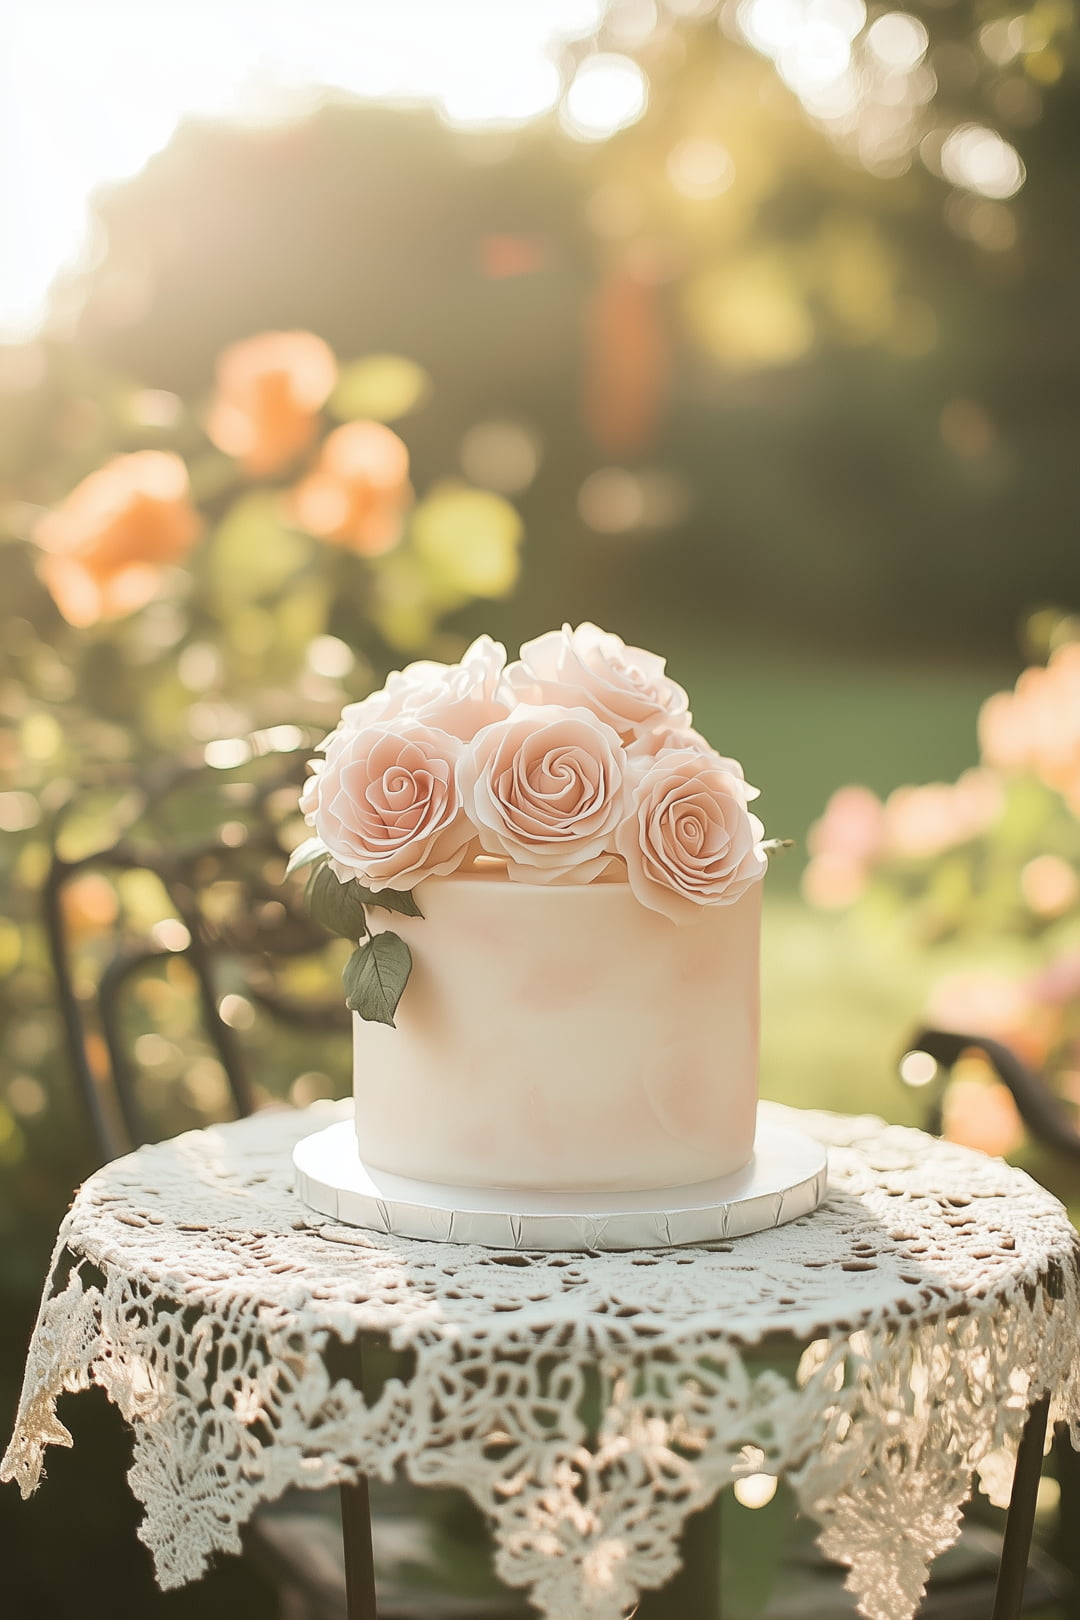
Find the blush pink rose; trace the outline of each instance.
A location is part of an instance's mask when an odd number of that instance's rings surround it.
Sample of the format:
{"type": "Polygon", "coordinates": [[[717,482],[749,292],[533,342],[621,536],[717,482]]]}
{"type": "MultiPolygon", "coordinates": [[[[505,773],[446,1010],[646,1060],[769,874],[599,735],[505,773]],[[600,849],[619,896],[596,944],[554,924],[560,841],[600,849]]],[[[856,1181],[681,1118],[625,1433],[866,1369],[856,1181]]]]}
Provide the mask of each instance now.
{"type": "Polygon", "coordinates": [[[587,882],[606,867],[614,850],[614,835],[626,809],[625,756],[618,734],[588,710],[518,704],[509,717],[483,729],[462,753],[457,773],[463,802],[486,852],[508,859],[510,879],[534,883],[587,882]]]}
{"type": "Polygon", "coordinates": [[[681,749],[663,753],[639,766],[640,773],[631,790],[630,811],[617,832],[617,850],[626,863],[629,884],[640,903],[681,923],[693,919],[701,906],[735,903],[766,871],[767,859],[761,847],[763,824],[746,808],[744,783],[723,766],[724,762],[697,749],[681,749]]]}
{"type": "Polygon", "coordinates": [[[568,625],[522,645],[520,659],[507,667],[506,681],[520,701],[586,708],[623,737],[633,737],[660,724],[689,728],[691,721],[686,692],[665,674],[665,660],[644,650],[626,645],[617,635],[605,632],[588,622],[573,629],[568,625]]]}
{"type": "Polygon", "coordinates": [[[689,725],[679,726],[662,723],[650,731],[644,733],[627,746],[628,758],[635,761],[655,758],[663,752],[692,749],[709,756],[716,766],[726,771],[740,783],[745,803],[760,797],[760,790],[746,782],[742,765],[738,760],[718,754],[704,736],[689,725]]]}
{"type": "Polygon", "coordinates": [[[485,635],[473,642],[457,665],[421,660],[391,674],[382,688],[359,702],[345,706],[341,723],[344,727],[361,728],[373,722],[392,720],[405,715],[468,742],[478,730],[507,715],[513,705],[504,683],[505,648],[485,635]]]}
{"type": "Polygon", "coordinates": [[[460,866],[476,836],[463,811],[456,779],[456,767],[462,746],[458,739],[407,716],[388,723],[376,723],[363,728],[341,727],[327,740],[325,760],[305,785],[300,804],[307,821],[329,851],[331,867],[342,883],[356,877],[371,891],[411,889],[426,876],[448,874],[460,866]]]}

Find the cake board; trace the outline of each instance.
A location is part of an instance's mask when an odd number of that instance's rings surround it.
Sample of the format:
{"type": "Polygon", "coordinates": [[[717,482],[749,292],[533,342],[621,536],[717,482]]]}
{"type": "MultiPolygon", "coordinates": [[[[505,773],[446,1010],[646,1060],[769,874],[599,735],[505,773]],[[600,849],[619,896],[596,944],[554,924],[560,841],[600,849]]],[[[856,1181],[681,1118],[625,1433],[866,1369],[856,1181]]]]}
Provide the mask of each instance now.
{"type": "Polygon", "coordinates": [[[342,1121],[301,1140],[294,1149],[295,1191],[306,1204],[330,1218],[390,1235],[511,1250],[586,1251],[673,1247],[728,1239],[773,1228],[812,1212],[825,1197],[827,1162],[825,1147],[799,1132],[772,1122],[767,1107],[759,1111],[754,1156],[746,1166],[728,1176],[687,1186],[628,1192],[539,1191],[451,1186],[404,1178],[364,1164],[352,1120],[342,1121]]]}

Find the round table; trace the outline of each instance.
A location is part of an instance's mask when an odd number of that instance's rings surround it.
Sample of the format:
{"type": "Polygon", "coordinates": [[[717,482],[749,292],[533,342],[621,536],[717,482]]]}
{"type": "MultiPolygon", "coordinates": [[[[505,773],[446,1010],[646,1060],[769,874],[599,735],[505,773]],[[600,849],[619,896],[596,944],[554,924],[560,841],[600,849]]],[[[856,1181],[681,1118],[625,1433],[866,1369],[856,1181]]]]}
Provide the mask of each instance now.
{"type": "Polygon", "coordinates": [[[871,1620],[910,1620],[933,1558],[953,1542],[976,1473],[993,1499],[1006,1499],[1025,1422],[1028,1477],[1010,1529],[1021,1579],[1046,1411],[1080,1429],[1080,1300],[1076,1236],[1059,1202],[1017,1169],[881,1120],[775,1110],[773,1117],[829,1145],[829,1196],[816,1212],[775,1230],[699,1247],[596,1253],[521,1253],[387,1236],[340,1224],[303,1206],[292,1188],[291,1150],[300,1137],[348,1114],[347,1103],[300,1111],[271,1111],[144,1148],[103,1168],[82,1187],[64,1224],[28,1357],[22,1404],[2,1475],[34,1490],[46,1445],[71,1443],[54,1410],[59,1393],[99,1384],[134,1428],[133,1492],[146,1509],[140,1532],[166,1588],[198,1578],[214,1550],[239,1551],[239,1530],[258,1506],[292,1487],[344,1486],[352,1614],[373,1613],[367,1551],[358,1525],[365,1479],[402,1469],[415,1482],[463,1487],[491,1521],[499,1574],[554,1620],[617,1620],[678,1570],[678,1539],[686,1520],[740,1474],[784,1475],[871,1620]],[[358,1350],[373,1338],[408,1353],[408,1372],[364,1393],[358,1350]]]}

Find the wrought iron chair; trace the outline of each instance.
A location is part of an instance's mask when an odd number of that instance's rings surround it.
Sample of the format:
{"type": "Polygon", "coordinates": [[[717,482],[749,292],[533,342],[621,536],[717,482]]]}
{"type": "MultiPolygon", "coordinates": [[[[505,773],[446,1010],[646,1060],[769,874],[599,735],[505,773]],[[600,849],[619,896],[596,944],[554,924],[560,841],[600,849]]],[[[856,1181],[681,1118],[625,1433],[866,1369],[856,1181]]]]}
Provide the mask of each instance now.
{"type": "MultiPolygon", "coordinates": [[[[982,1055],[998,1078],[1008,1089],[1031,1138],[1072,1166],[1080,1166],[1080,1131],[1069,1111],[1041,1074],[1029,1067],[1008,1045],[990,1036],[924,1026],[913,1031],[908,1050],[928,1054],[938,1066],[938,1084],[931,1089],[925,1128],[938,1135],[942,1128],[943,1082],[965,1054],[973,1051],[982,1055]]],[[[1051,1548],[1058,1565],[1068,1574],[1071,1590],[1066,1599],[1068,1620],[1076,1620],[1080,1613],[1080,1549],[1075,1532],[1080,1525],[1080,1458],[1065,1435],[1060,1433],[1054,1439],[1053,1450],[1060,1495],[1057,1532],[1051,1548]]],[[[1038,1471],[1042,1455],[1033,1456],[1031,1466],[1038,1471]]]]}

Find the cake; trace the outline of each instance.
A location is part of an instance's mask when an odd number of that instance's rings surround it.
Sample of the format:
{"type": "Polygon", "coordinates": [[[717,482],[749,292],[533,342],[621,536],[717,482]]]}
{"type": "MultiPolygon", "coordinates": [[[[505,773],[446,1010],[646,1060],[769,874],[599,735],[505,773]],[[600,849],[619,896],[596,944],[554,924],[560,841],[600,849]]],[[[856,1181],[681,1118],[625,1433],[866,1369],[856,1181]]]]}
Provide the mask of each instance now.
{"type": "Polygon", "coordinates": [[[390,676],[382,690],[345,709],[304,787],[301,804],[312,833],[289,865],[311,867],[307,896],[315,916],[357,944],[343,976],[353,1014],[355,1122],[360,1158],[373,1170],[449,1187],[613,1192],[690,1186],[732,1174],[753,1156],[757,1094],[759,925],[766,847],[742,768],[694,730],[686,693],[666,673],[664,660],[587,624],[539,636],[509,665],[502,647],[483,636],[453,666],[422,661],[390,676]]]}

